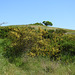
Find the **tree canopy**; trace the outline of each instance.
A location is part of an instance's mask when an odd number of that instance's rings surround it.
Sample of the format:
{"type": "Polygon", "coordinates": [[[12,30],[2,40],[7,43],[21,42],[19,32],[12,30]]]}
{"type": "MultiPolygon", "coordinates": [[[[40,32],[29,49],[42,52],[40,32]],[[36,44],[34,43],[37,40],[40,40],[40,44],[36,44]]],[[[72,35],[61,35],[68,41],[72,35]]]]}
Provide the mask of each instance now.
{"type": "Polygon", "coordinates": [[[52,26],[53,25],[52,22],[48,21],[43,21],[42,23],[47,26],[49,25],[52,26]]]}

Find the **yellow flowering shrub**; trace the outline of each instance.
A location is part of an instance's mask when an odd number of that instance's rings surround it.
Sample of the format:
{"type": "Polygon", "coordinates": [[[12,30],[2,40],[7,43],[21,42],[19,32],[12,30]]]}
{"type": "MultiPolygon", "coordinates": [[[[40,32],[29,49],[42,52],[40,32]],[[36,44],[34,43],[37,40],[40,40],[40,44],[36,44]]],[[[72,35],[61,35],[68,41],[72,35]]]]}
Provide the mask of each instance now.
{"type": "Polygon", "coordinates": [[[9,29],[7,37],[9,39],[13,42],[11,44],[8,48],[8,45],[7,48],[5,48],[6,53],[9,53],[11,57],[12,56],[18,55],[16,56],[21,55],[24,53],[27,53],[28,55],[33,57],[38,56],[42,56],[46,57],[45,56],[49,57],[53,59],[53,58],[59,60],[61,59],[61,56],[64,52],[67,53],[69,52],[71,55],[74,55],[75,51],[75,48],[73,44],[75,44],[74,42],[75,40],[75,35],[67,35],[59,33],[59,34],[53,31],[51,33],[47,31],[49,30],[45,30],[39,27],[39,28],[40,29],[36,30],[30,27],[10,27],[6,28],[9,29]],[[70,48],[66,48],[68,47],[70,46],[70,48]],[[67,41],[67,43],[64,42],[67,41]],[[67,52],[65,52],[66,49],[67,52]],[[65,50],[63,50],[64,48],[65,50]]]}

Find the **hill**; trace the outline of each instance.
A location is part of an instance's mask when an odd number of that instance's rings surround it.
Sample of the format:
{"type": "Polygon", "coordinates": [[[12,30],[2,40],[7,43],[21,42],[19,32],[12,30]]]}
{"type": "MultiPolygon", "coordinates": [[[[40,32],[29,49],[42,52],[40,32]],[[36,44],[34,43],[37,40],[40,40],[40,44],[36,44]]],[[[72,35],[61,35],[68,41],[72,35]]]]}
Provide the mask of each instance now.
{"type": "Polygon", "coordinates": [[[39,24],[40,25],[36,24],[30,24],[26,25],[11,25],[9,26],[13,26],[26,27],[31,27],[37,29],[40,27],[43,29],[51,30],[49,29],[53,30],[60,29],[66,30],[69,34],[75,34],[75,30],[67,29],[63,28],[51,27],[46,26],[39,24]]]}
{"type": "Polygon", "coordinates": [[[65,29],[50,27],[43,26],[37,25],[16,25],[12,26],[6,26],[0,27],[0,74],[3,75],[34,75],[63,75],[64,72],[64,75],[74,75],[75,73],[75,42],[75,35],[73,35],[71,34],[75,32],[74,30],[65,29]],[[67,33],[69,34],[64,34],[67,33]]]}

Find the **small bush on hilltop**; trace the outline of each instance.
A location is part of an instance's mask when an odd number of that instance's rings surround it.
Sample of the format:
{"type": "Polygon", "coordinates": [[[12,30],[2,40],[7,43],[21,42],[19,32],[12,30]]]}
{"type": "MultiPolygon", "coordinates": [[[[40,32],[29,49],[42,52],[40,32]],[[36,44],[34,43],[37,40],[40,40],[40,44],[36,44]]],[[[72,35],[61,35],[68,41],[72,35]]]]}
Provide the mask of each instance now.
{"type": "Polygon", "coordinates": [[[39,22],[32,24],[29,25],[34,25],[39,26],[37,25],[41,26],[45,26],[41,23],[37,23],[39,22]]]}

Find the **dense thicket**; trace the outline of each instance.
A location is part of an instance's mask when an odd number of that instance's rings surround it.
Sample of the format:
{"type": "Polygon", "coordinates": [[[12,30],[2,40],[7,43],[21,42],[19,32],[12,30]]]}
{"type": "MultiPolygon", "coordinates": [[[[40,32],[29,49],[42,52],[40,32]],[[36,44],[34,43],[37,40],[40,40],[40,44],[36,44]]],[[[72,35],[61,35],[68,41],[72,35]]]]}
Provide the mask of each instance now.
{"type": "Polygon", "coordinates": [[[0,28],[0,37],[2,38],[6,38],[10,40],[11,42],[8,46],[6,43],[8,42],[5,42],[6,40],[4,42],[5,44],[4,55],[5,56],[8,58],[20,56],[24,54],[26,54],[33,57],[39,56],[48,57],[53,60],[53,59],[55,60],[70,61],[70,62],[74,60],[75,58],[75,35],[65,34],[63,34],[67,31],[61,29],[59,30],[53,31],[55,30],[51,30],[41,29],[39,26],[38,30],[36,30],[30,27],[21,27],[13,26],[15,27],[7,26],[9,27],[4,27],[0,28]]]}

